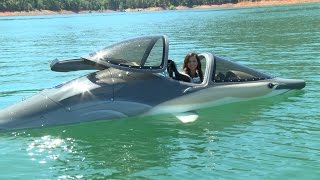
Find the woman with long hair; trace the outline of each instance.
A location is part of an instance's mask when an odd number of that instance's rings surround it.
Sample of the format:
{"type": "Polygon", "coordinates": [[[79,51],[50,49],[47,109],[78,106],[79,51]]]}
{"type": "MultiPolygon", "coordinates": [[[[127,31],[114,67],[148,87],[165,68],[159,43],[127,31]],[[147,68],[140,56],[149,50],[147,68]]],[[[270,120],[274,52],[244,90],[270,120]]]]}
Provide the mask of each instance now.
{"type": "Polygon", "coordinates": [[[184,61],[182,69],[184,73],[188,74],[192,79],[193,81],[193,83],[202,83],[203,79],[203,73],[201,67],[200,59],[198,55],[195,53],[188,53],[185,58],[184,61]]]}

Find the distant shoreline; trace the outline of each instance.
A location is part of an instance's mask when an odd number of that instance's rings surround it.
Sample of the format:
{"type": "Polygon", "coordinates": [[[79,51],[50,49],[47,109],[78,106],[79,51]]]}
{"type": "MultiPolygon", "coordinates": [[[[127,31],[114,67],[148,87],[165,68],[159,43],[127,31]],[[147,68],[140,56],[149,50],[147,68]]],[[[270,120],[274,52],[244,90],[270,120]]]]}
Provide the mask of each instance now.
{"type": "MultiPolygon", "coordinates": [[[[206,5],[196,6],[192,8],[191,8],[184,6],[180,6],[174,7],[173,11],[174,10],[198,9],[209,9],[230,8],[240,8],[251,7],[272,6],[276,6],[285,5],[296,4],[315,3],[319,3],[320,1],[320,0],[261,0],[263,1],[253,2],[247,2],[249,1],[240,2],[235,4],[227,3],[229,4],[213,5],[206,5]]],[[[84,11],[76,12],[63,10],[59,11],[41,10],[42,11],[36,10],[35,11],[31,11],[27,12],[27,11],[5,12],[0,12],[0,17],[3,16],[24,16],[45,15],[66,14],[78,14],[99,13],[104,13],[119,12],[117,11],[110,10],[98,11],[84,11]]],[[[140,12],[153,11],[170,10],[165,8],[159,7],[150,7],[144,9],[140,8],[134,9],[126,9],[120,12],[140,12]]]]}

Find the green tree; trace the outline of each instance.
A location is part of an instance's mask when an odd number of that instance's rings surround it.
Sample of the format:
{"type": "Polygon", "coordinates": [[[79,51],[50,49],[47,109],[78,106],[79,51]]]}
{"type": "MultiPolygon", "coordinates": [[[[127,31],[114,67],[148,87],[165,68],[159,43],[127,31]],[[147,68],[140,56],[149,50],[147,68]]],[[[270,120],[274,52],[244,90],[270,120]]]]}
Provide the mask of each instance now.
{"type": "MultiPolygon", "coordinates": [[[[83,10],[103,10],[107,9],[114,10],[120,10],[128,8],[138,8],[159,7],[166,7],[166,8],[174,6],[178,6],[180,5],[185,6],[192,7],[196,5],[209,4],[234,3],[240,2],[237,0],[0,0],[0,11],[21,11],[44,10],[52,10],[54,11],[69,10],[77,12],[83,10]]],[[[255,1],[257,0],[250,0],[255,1]]]]}
{"type": "Polygon", "coordinates": [[[47,0],[46,8],[48,8],[48,10],[59,11],[61,11],[62,10],[60,1],[54,0],[47,0]]]}

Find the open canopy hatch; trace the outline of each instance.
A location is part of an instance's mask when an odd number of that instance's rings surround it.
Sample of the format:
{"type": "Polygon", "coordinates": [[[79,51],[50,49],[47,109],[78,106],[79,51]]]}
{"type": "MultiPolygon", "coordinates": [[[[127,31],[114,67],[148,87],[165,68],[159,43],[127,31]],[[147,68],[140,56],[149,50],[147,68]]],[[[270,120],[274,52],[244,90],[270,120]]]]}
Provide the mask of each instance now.
{"type": "Polygon", "coordinates": [[[130,71],[142,72],[147,73],[157,73],[165,71],[167,65],[168,55],[168,40],[166,36],[162,35],[156,36],[145,36],[127,40],[111,45],[101,50],[91,53],[87,56],[84,56],[78,59],[58,60],[53,61],[50,66],[52,71],[64,72],[82,70],[99,70],[106,69],[110,67],[123,70],[130,71]]]}

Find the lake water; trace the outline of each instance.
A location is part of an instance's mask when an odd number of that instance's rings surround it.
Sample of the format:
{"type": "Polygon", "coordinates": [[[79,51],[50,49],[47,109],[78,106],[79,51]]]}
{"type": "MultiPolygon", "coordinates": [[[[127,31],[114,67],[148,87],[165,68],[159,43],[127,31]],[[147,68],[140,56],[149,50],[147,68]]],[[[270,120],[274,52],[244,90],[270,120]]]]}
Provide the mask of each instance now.
{"type": "Polygon", "coordinates": [[[169,57],[181,62],[185,54],[190,51],[201,52],[211,52],[274,75],[283,77],[305,79],[307,83],[305,89],[272,98],[232,104],[201,110],[199,119],[195,123],[183,124],[178,122],[174,116],[169,115],[96,122],[49,128],[0,133],[0,179],[227,179],[319,179],[320,175],[320,49],[320,4],[314,4],[271,7],[232,9],[218,9],[125,13],[62,15],[14,17],[0,17],[0,109],[34,94],[42,89],[51,87],[85,74],[89,72],[56,73],[49,70],[50,61],[56,58],[72,58],[87,54],[117,41],[140,35],[165,34],[169,37],[170,45],[169,57]]]}

